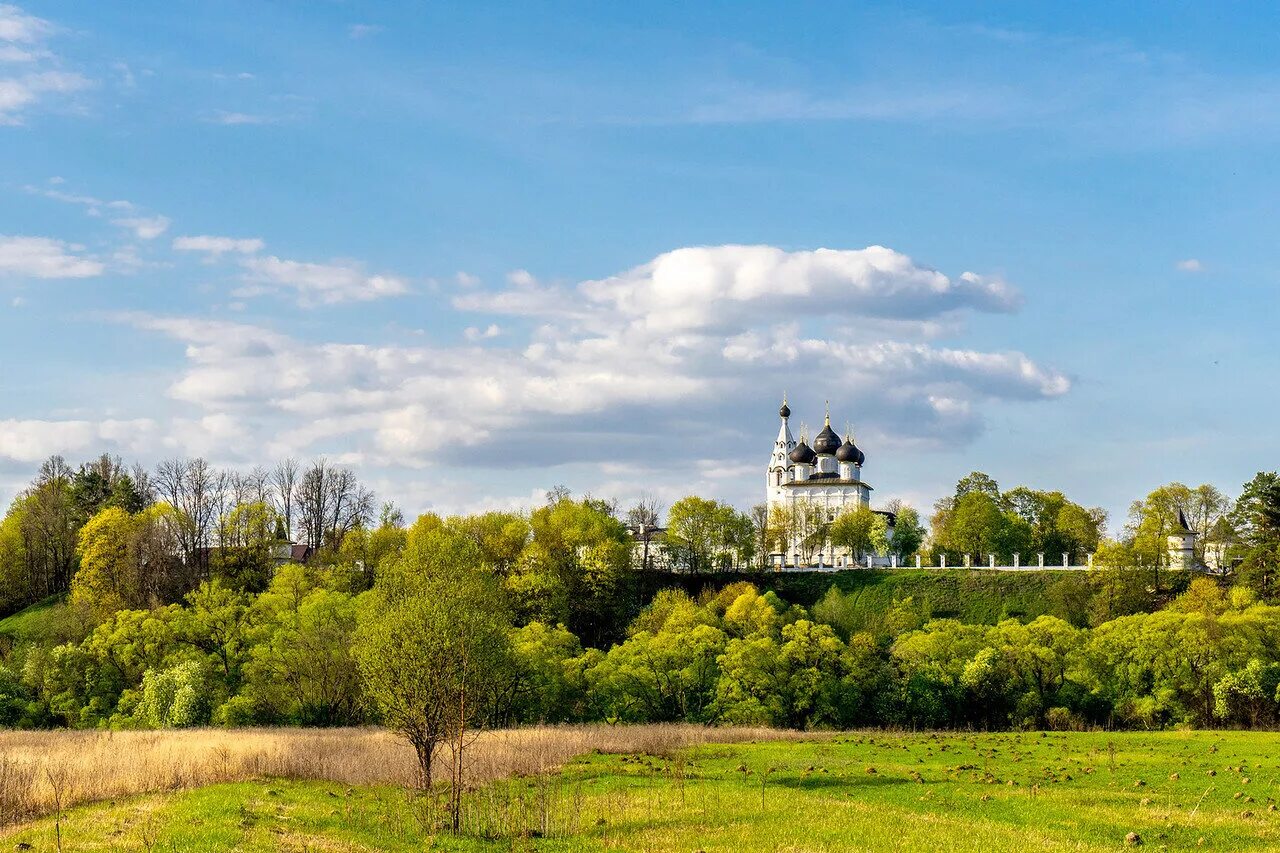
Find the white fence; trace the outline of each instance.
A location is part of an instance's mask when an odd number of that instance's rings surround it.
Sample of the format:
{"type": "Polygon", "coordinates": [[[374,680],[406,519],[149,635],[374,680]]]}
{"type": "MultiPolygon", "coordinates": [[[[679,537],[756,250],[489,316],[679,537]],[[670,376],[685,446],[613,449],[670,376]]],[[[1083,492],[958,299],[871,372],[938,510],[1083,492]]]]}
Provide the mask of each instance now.
{"type": "Polygon", "coordinates": [[[1072,564],[1070,554],[1062,553],[1059,562],[1050,562],[1043,553],[1036,553],[1034,562],[1023,563],[1020,554],[1014,554],[1012,564],[997,564],[996,555],[988,555],[987,561],[975,563],[967,554],[961,563],[948,564],[944,554],[938,565],[925,564],[920,556],[916,555],[912,561],[901,563],[896,555],[890,557],[868,556],[861,562],[841,558],[832,565],[825,565],[821,561],[813,565],[785,565],[780,555],[775,555],[773,566],[776,571],[838,571],[856,569],[897,568],[967,568],[1006,571],[1036,571],[1046,569],[1076,571],[1084,571],[1093,568],[1094,555],[1090,554],[1084,564],[1072,564]]]}

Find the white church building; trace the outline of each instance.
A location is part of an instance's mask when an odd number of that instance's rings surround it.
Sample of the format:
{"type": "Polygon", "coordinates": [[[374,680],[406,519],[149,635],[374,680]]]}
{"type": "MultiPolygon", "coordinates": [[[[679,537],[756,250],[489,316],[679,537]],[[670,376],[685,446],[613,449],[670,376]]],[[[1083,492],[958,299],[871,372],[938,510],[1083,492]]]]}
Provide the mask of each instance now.
{"type": "MultiPolygon", "coordinates": [[[[791,412],[785,398],[779,411],[781,422],[767,470],[767,508],[772,515],[778,508],[793,513],[800,511],[821,513],[829,523],[845,512],[869,505],[872,486],[863,479],[864,453],[847,433],[842,440],[832,428],[828,406],[823,428],[809,445],[803,430],[798,442],[793,438],[789,423],[791,412]]],[[[859,556],[826,542],[815,548],[803,548],[797,536],[795,541],[787,542],[784,550],[770,557],[776,567],[804,567],[808,564],[830,567],[852,565],[859,556]]],[[[892,513],[885,512],[891,534],[894,521],[892,513]]]]}

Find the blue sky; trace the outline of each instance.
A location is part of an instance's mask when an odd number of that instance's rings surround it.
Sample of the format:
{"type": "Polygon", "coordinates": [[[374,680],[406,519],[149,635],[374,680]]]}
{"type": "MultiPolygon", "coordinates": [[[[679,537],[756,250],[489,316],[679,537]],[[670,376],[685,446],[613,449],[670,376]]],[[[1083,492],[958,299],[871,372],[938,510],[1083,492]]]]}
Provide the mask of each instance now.
{"type": "Polygon", "coordinates": [[[691,491],[747,505],[759,501],[782,390],[800,419],[817,429],[827,398],[837,427],[852,422],[879,500],[900,496],[925,507],[971,469],[987,470],[1003,484],[1056,488],[1120,517],[1130,500],[1167,481],[1212,482],[1230,492],[1272,461],[1271,347],[1276,297],[1280,74],[1272,44],[1280,13],[1273,4],[900,4],[837,9],[828,4],[26,3],[0,6],[0,493],[12,494],[49,452],[77,460],[103,450],[147,461],[194,453],[235,468],[321,454],[347,463],[409,512],[526,504],[553,483],[628,500],[644,489],[669,502],[691,491]]]}

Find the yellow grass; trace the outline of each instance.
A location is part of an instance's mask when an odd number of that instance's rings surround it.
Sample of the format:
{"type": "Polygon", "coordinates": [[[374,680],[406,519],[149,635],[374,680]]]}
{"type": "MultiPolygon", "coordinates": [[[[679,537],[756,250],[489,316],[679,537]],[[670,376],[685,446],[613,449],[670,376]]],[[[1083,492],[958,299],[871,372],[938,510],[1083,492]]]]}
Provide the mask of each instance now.
{"type": "MultiPolygon", "coordinates": [[[[209,784],[265,777],[329,780],[346,784],[412,784],[417,770],[413,750],[396,736],[377,728],[315,729],[262,728],[108,732],[90,731],[0,731],[0,827],[51,813],[59,799],[62,807],[150,792],[187,789],[209,784]]],[[[801,735],[760,728],[673,725],[606,726],[602,725],[541,727],[485,732],[470,749],[467,764],[467,783],[478,784],[505,777],[552,771],[576,756],[591,752],[666,754],[694,744],[797,738],[801,735]]]]}

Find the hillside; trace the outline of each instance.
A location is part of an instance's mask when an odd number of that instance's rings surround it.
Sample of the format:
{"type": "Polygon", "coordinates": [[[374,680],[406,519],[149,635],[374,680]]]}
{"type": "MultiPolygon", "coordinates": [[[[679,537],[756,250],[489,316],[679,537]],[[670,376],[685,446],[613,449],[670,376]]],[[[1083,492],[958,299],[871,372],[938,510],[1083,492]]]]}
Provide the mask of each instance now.
{"type": "MultiPolygon", "coordinates": [[[[853,597],[866,625],[873,625],[894,602],[909,596],[935,618],[954,618],[967,623],[993,624],[1004,618],[1032,619],[1045,614],[1057,616],[1078,625],[1084,624],[1089,592],[1086,572],[1049,569],[1019,572],[966,569],[927,569],[867,570],[862,569],[835,572],[729,573],[694,575],[645,574],[639,598],[647,602],[659,588],[682,587],[695,597],[704,591],[744,580],[773,591],[788,602],[811,608],[833,585],[853,597]]],[[[1185,587],[1190,577],[1168,573],[1164,579],[1174,593],[1185,587]]]]}
{"type": "Polygon", "coordinates": [[[66,632],[66,607],[62,596],[53,596],[27,607],[0,620],[0,638],[11,643],[29,642],[43,644],[59,641],[66,632]]]}

